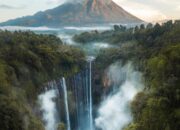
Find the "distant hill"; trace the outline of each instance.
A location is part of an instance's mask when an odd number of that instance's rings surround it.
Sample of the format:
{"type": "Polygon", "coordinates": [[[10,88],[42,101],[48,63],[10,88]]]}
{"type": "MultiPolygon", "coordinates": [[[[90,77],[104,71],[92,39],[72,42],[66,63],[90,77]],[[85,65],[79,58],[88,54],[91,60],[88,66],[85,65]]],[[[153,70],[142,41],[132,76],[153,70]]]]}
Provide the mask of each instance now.
{"type": "Polygon", "coordinates": [[[12,25],[15,26],[48,26],[52,27],[68,25],[84,25],[108,23],[139,23],[143,21],[132,15],[119,6],[111,0],[85,0],[84,2],[80,3],[66,3],[57,7],[56,8],[47,10],[43,12],[39,12],[35,14],[32,16],[28,16],[7,21],[0,24],[2,26],[12,25]]]}

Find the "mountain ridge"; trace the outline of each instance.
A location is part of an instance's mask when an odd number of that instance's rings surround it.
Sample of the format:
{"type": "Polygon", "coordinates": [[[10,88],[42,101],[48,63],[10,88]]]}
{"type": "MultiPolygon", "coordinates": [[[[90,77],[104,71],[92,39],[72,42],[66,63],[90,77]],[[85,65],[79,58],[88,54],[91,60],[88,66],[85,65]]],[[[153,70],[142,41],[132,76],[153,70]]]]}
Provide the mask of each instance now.
{"type": "Polygon", "coordinates": [[[59,6],[55,8],[44,11],[37,12],[37,13],[31,16],[27,16],[11,20],[9,20],[0,24],[0,25],[5,26],[9,25],[18,26],[43,26],[54,27],[58,26],[75,25],[89,25],[96,24],[117,23],[139,23],[143,21],[134,16],[126,11],[121,7],[111,0],[105,0],[107,1],[99,0],[85,0],[84,2],[80,3],[66,3],[59,6]]]}

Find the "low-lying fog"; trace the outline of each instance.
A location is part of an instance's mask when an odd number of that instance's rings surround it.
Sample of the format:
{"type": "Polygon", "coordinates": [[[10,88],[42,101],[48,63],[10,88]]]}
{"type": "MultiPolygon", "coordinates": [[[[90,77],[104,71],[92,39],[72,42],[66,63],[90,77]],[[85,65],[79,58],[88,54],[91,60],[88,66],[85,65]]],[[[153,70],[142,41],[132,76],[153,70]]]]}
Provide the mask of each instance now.
{"type": "Polygon", "coordinates": [[[75,46],[82,49],[83,50],[88,54],[86,55],[96,55],[100,49],[108,48],[112,47],[116,47],[107,43],[99,42],[94,42],[85,44],[81,44],[73,41],[73,37],[75,34],[79,34],[86,31],[90,31],[97,30],[101,32],[102,31],[109,30],[113,29],[113,25],[109,24],[111,25],[103,26],[92,26],[76,27],[72,26],[66,27],[57,28],[39,27],[28,27],[10,26],[0,27],[1,30],[17,31],[18,30],[25,31],[29,31],[29,30],[34,32],[38,34],[51,34],[55,35],[60,38],[64,42],[62,43],[70,45],[75,46]]]}

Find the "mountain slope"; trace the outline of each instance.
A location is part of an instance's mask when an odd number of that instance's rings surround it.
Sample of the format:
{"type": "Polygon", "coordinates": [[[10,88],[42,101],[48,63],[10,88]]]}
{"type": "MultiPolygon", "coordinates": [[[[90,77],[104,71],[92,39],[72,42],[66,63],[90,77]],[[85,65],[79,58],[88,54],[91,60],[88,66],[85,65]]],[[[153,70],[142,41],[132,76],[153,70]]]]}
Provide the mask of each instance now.
{"type": "Polygon", "coordinates": [[[76,25],[82,25],[106,23],[137,23],[142,22],[141,20],[127,12],[111,0],[86,0],[82,3],[66,3],[55,8],[43,12],[39,12],[32,16],[28,16],[8,21],[0,24],[1,25],[5,25],[34,26],[53,26],[76,25]]]}

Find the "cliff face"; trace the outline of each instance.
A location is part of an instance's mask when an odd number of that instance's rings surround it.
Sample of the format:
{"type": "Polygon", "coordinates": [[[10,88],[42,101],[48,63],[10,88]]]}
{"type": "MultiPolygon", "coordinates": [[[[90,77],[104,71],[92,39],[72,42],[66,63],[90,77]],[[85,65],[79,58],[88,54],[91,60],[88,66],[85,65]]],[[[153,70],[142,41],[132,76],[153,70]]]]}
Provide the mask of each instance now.
{"type": "Polygon", "coordinates": [[[2,23],[0,25],[11,25],[30,26],[54,26],[75,25],[85,25],[92,24],[113,23],[137,23],[142,22],[141,20],[127,12],[111,0],[85,0],[84,2],[80,3],[66,3],[55,8],[43,12],[39,12],[32,16],[29,16],[12,20],[2,23]]]}

